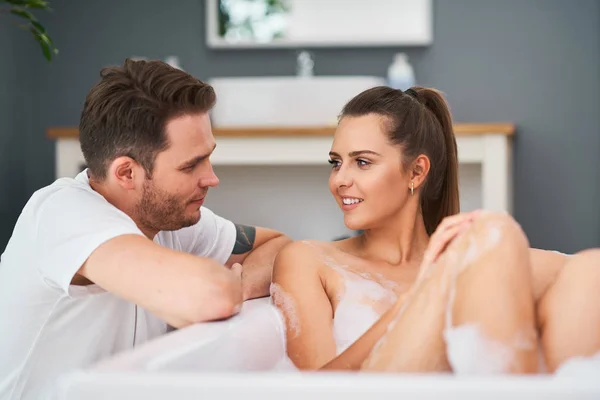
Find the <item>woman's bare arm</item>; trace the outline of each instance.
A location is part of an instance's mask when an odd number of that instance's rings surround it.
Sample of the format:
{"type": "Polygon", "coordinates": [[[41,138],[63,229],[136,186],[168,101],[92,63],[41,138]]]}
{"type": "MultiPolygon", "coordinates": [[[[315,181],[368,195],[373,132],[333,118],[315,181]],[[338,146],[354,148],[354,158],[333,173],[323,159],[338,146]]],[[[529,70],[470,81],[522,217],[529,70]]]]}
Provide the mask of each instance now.
{"type": "Polygon", "coordinates": [[[278,254],[275,260],[272,279],[271,294],[273,302],[283,314],[286,324],[286,343],[288,356],[297,368],[309,370],[318,369],[336,356],[336,347],[333,331],[333,314],[332,307],[319,275],[319,269],[323,264],[313,249],[301,242],[294,242],[285,246],[278,254]]]}
{"type": "Polygon", "coordinates": [[[325,291],[318,269],[323,267],[323,263],[312,248],[300,242],[294,242],[281,250],[275,261],[271,293],[274,303],[284,315],[286,321],[287,351],[290,358],[298,368],[312,370],[318,369],[331,370],[358,370],[371,351],[373,347],[385,333],[389,324],[397,313],[402,302],[397,303],[356,342],[336,358],[336,345],[333,330],[333,313],[331,303],[325,291]]]}

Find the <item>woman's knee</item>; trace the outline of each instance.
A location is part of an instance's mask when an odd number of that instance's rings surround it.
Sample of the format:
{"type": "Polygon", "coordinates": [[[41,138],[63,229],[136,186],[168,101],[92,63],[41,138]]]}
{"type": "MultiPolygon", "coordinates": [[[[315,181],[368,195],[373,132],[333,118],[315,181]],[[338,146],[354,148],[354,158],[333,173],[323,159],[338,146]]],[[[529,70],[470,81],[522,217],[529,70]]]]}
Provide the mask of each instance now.
{"type": "Polygon", "coordinates": [[[492,242],[494,246],[507,246],[530,247],[527,238],[518,222],[510,215],[506,213],[493,212],[489,212],[483,214],[474,221],[473,230],[477,235],[485,236],[489,242],[492,242]]]}
{"type": "Polygon", "coordinates": [[[600,290],[597,290],[600,285],[600,249],[588,249],[572,255],[561,271],[559,278],[563,275],[569,275],[562,278],[562,280],[567,280],[581,287],[592,287],[600,296],[600,290]]]}
{"type": "Polygon", "coordinates": [[[487,212],[481,215],[474,220],[470,228],[457,240],[455,245],[449,248],[450,251],[458,252],[463,254],[462,262],[466,266],[473,263],[486,256],[492,256],[500,260],[510,261],[515,265],[522,263],[514,263],[515,258],[519,259],[527,256],[529,244],[527,239],[520,225],[509,215],[505,213],[487,212]]]}
{"type": "Polygon", "coordinates": [[[597,271],[600,267],[600,248],[594,248],[592,249],[587,249],[574,254],[575,255],[570,256],[567,265],[576,265],[582,268],[589,268],[597,271]]]}
{"type": "Polygon", "coordinates": [[[547,362],[550,371],[554,371],[561,363],[574,356],[587,356],[598,352],[600,344],[597,333],[600,326],[600,289],[600,249],[584,250],[572,256],[562,269],[554,283],[545,293],[539,303],[537,310],[538,324],[542,330],[542,341],[547,362]]]}

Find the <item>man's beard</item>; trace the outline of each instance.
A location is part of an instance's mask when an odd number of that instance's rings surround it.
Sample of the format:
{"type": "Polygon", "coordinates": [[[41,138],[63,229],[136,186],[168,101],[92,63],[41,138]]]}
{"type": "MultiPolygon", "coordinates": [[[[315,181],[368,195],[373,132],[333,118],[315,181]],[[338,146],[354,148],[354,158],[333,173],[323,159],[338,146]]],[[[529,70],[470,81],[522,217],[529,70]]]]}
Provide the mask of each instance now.
{"type": "Polygon", "coordinates": [[[197,215],[193,216],[185,216],[187,202],[156,187],[151,180],[146,180],[143,187],[142,198],[135,208],[135,215],[138,222],[146,228],[155,231],[173,231],[196,224],[200,218],[197,215]]]}

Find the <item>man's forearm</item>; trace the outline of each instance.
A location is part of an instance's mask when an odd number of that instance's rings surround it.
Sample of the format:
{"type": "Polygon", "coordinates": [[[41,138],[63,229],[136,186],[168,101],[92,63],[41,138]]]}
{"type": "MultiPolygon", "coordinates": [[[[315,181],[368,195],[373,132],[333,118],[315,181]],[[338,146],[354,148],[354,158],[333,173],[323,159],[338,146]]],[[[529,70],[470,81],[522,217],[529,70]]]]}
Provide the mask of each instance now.
{"type": "Polygon", "coordinates": [[[243,263],[242,275],[243,295],[245,300],[268,296],[269,292],[274,261],[277,254],[283,246],[292,241],[286,236],[283,235],[269,240],[253,250],[246,258],[243,263]]]}

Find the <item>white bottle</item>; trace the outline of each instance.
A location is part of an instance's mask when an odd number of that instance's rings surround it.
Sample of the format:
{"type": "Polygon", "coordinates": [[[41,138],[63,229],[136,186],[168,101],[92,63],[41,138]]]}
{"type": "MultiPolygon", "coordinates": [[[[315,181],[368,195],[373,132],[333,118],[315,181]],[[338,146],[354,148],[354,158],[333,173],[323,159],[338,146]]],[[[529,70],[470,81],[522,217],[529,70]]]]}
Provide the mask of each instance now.
{"type": "Polygon", "coordinates": [[[415,77],[413,68],[408,61],[408,57],[406,53],[398,53],[395,54],[393,63],[388,68],[388,86],[404,91],[415,85],[415,77]]]}

